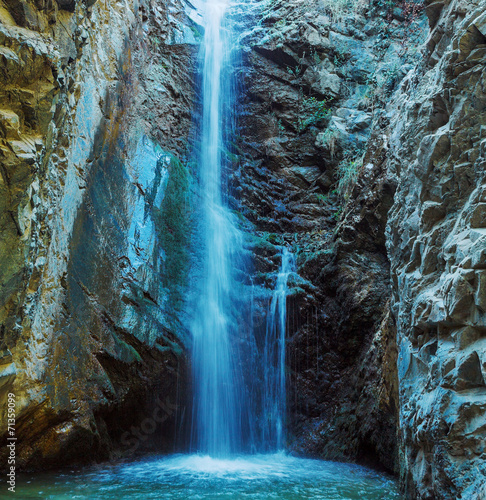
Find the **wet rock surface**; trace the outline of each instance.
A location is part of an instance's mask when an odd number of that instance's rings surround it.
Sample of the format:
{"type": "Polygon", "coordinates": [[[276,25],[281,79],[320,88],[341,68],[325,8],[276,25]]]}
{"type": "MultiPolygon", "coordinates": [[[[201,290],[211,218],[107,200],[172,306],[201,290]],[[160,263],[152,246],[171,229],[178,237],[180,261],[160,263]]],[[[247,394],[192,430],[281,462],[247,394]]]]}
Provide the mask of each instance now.
{"type": "Polygon", "coordinates": [[[1,209],[0,214],[1,243],[0,312],[2,351],[0,379],[1,412],[6,411],[5,399],[8,393],[16,394],[18,467],[30,468],[99,460],[149,447],[173,447],[173,424],[181,408],[175,404],[179,383],[184,384],[186,369],[182,298],[187,276],[183,251],[179,255],[182,261],[175,266],[173,255],[184,245],[190,232],[190,218],[174,193],[190,196],[190,173],[185,161],[194,96],[195,28],[182,4],[168,6],[150,2],[120,4],[115,2],[8,2],[0,4],[0,62],[2,66],[0,100],[1,209]],[[177,212],[184,214],[186,222],[178,225],[177,212]],[[158,443],[153,438],[154,432],[163,433],[158,443]],[[146,418],[157,410],[157,419],[146,418]]]}
{"type": "Polygon", "coordinates": [[[294,449],[330,458],[362,460],[400,471],[403,485],[409,498],[477,498],[484,484],[484,372],[482,279],[484,214],[482,152],[484,9],[483,2],[402,4],[389,11],[377,2],[349,15],[308,5],[276,3],[250,37],[245,84],[241,137],[248,153],[242,166],[240,187],[248,216],[268,241],[291,244],[298,255],[300,281],[291,303],[295,319],[288,351],[294,396],[291,412],[294,449]]]}
{"type": "MultiPolygon", "coordinates": [[[[275,1],[254,16],[254,27],[240,39],[242,57],[236,68],[239,83],[237,132],[225,158],[232,168],[228,195],[243,227],[250,233],[245,245],[254,257],[254,271],[243,281],[255,289],[255,309],[245,328],[264,334],[266,310],[279,264],[278,246],[289,245],[297,257],[297,272],[290,277],[291,292],[288,301],[289,446],[293,452],[332,459],[357,461],[398,472],[409,498],[481,498],[486,480],[484,439],[486,402],[485,289],[486,198],[484,187],[484,59],[486,43],[485,1],[407,2],[275,1]]],[[[192,220],[193,172],[190,162],[195,60],[201,33],[196,12],[188,3],[60,1],[48,2],[3,0],[0,4],[0,360],[0,408],[11,391],[17,396],[19,466],[30,468],[106,459],[154,446],[153,425],[161,435],[159,450],[172,445],[185,401],[175,401],[187,386],[185,344],[192,220]],[[162,420],[148,424],[147,417],[162,409],[162,420]]]]}

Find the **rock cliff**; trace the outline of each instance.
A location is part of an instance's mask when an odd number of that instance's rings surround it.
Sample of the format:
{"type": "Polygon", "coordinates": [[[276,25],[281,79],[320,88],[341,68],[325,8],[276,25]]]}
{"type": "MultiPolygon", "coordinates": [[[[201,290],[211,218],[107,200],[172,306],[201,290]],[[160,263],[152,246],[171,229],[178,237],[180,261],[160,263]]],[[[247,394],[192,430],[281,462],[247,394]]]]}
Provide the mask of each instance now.
{"type": "Polygon", "coordinates": [[[248,35],[242,96],[241,139],[242,159],[237,181],[245,216],[253,222],[265,244],[256,249],[258,268],[265,275],[274,265],[268,243],[290,244],[298,254],[298,275],[291,303],[293,319],[290,349],[293,449],[329,458],[365,461],[399,472],[408,498],[477,498],[486,479],[484,468],[485,377],[482,273],[483,263],[483,146],[484,2],[308,3],[276,1],[268,7],[259,26],[248,35]]]}
{"type": "Polygon", "coordinates": [[[269,244],[288,244],[298,256],[298,274],[290,304],[292,318],[289,348],[292,449],[332,459],[356,460],[395,471],[397,467],[398,382],[396,368],[395,326],[389,307],[391,288],[385,233],[388,212],[392,204],[396,182],[388,176],[386,135],[389,121],[384,110],[401,81],[419,57],[405,42],[419,44],[425,35],[426,23],[419,8],[408,14],[400,4],[394,9],[377,2],[370,5],[363,3],[289,2],[275,1],[265,10],[261,23],[244,38],[243,85],[240,102],[240,160],[235,183],[242,202],[241,212],[252,222],[265,245],[257,246],[257,282],[275,267],[269,244]]]}
{"type": "MultiPolygon", "coordinates": [[[[155,441],[148,437],[162,424],[169,433],[176,413],[176,395],[179,378],[183,384],[186,368],[180,312],[187,275],[184,254],[190,229],[189,204],[191,179],[186,157],[194,95],[195,36],[200,36],[191,18],[194,9],[178,3],[162,5],[155,2],[7,1],[0,4],[0,62],[1,66],[0,115],[1,202],[0,217],[0,313],[2,352],[0,378],[1,433],[5,431],[6,394],[16,394],[18,461],[21,467],[47,466],[69,462],[108,458],[115,450],[133,451],[155,441]],[[156,417],[152,418],[155,392],[164,396],[156,417]]],[[[173,446],[173,435],[164,444],[173,446]]]]}
{"type": "Polygon", "coordinates": [[[402,472],[408,495],[413,498],[484,498],[486,479],[485,427],[486,423],[486,364],[484,267],[485,229],[484,168],[485,76],[483,55],[486,51],[486,27],[485,2],[429,2],[426,8],[430,29],[420,64],[407,75],[393,105],[389,148],[388,170],[396,177],[398,186],[387,229],[387,246],[390,257],[393,286],[392,310],[396,319],[399,345],[400,425],[402,472]]]}
{"type": "MultiPolygon", "coordinates": [[[[485,287],[486,203],[484,169],[486,2],[482,0],[391,1],[373,0],[273,0],[244,20],[253,24],[240,39],[242,56],[235,68],[239,80],[237,132],[225,159],[233,166],[228,197],[244,228],[253,234],[246,240],[255,265],[248,280],[257,291],[251,326],[263,333],[269,288],[274,284],[280,245],[292,246],[299,267],[290,280],[288,361],[291,450],[324,458],[359,461],[399,473],[408,498],[481,498],[486,480],[486,304],[485,287]]],[[[157,449],[172,447],[187,391],[186,314],[193,219],[192,116],[196,103],[195,59],[201,34],[195,8],[185,0],[108,2],[85,0],[0,0],[0,262],[0,408],[3,413],[7,394],[16,394],[20,464],[25,467],[44,467],[65,462],[100,460],[151,446],[155,429],[163,435],[157,449]]]]}

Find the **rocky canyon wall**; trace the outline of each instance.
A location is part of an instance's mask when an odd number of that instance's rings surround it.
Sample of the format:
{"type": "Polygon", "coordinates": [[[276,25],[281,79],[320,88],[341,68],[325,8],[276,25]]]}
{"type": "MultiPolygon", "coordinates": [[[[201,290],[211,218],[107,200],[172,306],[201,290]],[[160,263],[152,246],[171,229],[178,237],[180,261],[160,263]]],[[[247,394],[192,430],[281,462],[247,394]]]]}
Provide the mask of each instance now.
{"type": "Polygon", "coordinates": [[[484,129],[486,105],[485,101],[486,3],[481,1],[428,2],[426,10],[431,29],[423,53],[423,60],[405,79],[392,106],[395,113],[391,126],[388,166],[390,174],[396,177],[398,185],[394,204],[389,215],[387,239],[393,285],[392,310],[397,321],[399,350],[398,369],[400,389],[400,427],[402,479],[410,498],[484,498],[486,479],[485,433],[486,429],[486,359],[484,283],[485,216],[484,179],[485,172],[484,129]]]}
{"type": "Polygon", "coordinates": [[[389,115],[385,109],[400,82],[419,59],[416,48],[424,38],[428,27],[420,9],[404,11],[402,4],[367,3],[297,2],[276,1],[268,4],[261,21],[244,39],[243,84],[240,102],[239,163],[235,183],[243,215],[253,223],[260,238],[253,249],[257,257],[255,283],[267,284],[278,253],[273,245],[290,245],[297,257],[297,275],[293,277],[293,294],[289,301],[289,343],[291,448],[295,451],[332,459],[356,460],[396,472],[398,465],[397,434],[398,406],[398,383],[396,365],[395,325],[389,306],[392,293],[385,235],[388,211],[392,205],[396,181],[387,174],[389,115]]]}
{"type": "MultiPolygon", "coordinates": [[[[18,464],[24,468],[106,459],[118,451],[133,451],[150,443],[160,449],[174,444],[173,425],[177,413],[176,396],[179,382],[184,385],[186,365],[184,350],[183,297],[187,276],[186,244],[190,234],[191,175],[186,161],[194,97],[194,65],[199,33],[194,21],[195,11],[185,3],[74,1],[26,1],[8,0],[0,2],[0,158],[1,162],[0,257],[0,312],[1,334],[0,407],[6,412],[6,394],[15,393],[17,412],[18,464]],[[152,434],[161,424],[169,438],[157,443],[152,434]],[[157,418],[140,424],[158,408],[157,418]],[[164,401],[157,403],[155,395],[160,394],[164,401]]],[[[2,434],[7,422],[2,412],[2,434]]]]}
{"type": "MultiPolygon", "coordinates": [[[[240,40],[242,56],[236,68],[239,83],[237,132],[224,158],[232,164],[229,199],[249,236],[245,242],[255,259],[248,283],[255,292],[255,306],[249,324],[264,335],[266,309],[279,265],[279,245],[291,246],[297,260],[288,301],[289,445],[292,451],[332,459],[357,461],[400,473],[408,498],[475,498],[485,481],[486,342],[484,274],[485,245],[484,144],[486,21],[484,0],[444,0],[420,2],[276,0],[263,5],[240,40]]],[[[201,35],[196,11],[186,0],[125,2],[0,0],[0,341],[0,408],[9,392],[16,394],[20,464],[26,468],[104,459],[155,444],[159,450],[172,445],[183,407],[176,394],[187,391],[186,318],[195,177],[191,166],[192,116],[196,101],[195,60],[201,35]],[[163,410],[159,444],[142,427],[156,407],[163,410]]]]}
{"type": "Polygon", "coordinates": [[[240,160],[236,185],[243,202],[241,210],[257,229],[255,282],[266,283],[277,259],[274,244],[290,244],[298,258],[298,276],[294,276],[288,356],[291,381],[291,424],[293,450],[328,458],[358,460],[400,472],[408,498],[479,498],[485,481],[485,379],[483,301],[483,153],[482,136],[484,107],[484,2],[274,2],[268,5],[260,23],[245,39],[244,86],[241,99],[240,160]]]}

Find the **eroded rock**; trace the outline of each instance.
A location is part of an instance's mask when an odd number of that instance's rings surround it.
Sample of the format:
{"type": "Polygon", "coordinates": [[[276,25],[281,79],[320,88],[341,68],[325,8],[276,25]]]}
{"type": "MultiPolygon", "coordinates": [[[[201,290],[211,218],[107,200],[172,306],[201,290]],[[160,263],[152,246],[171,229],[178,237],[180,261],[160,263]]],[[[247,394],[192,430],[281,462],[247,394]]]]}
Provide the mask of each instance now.
{"type": "Polygon", "coordinates": [[[392,121],[391,147],[393,159],[390,163],[398,174],[398,188],[388,225],[388,249],[392,264],[392,277],[394,284],[394,310],[397,320],[400,358],[408,359],[420,356],[425,362],[425,369],[419,370],[412,366],[399,372],[401,445],[403,455],[402,476],[410,498],[477,498],[486,478],[485,454],[477,445],[484,437],[482,426],[476,424],[485,418],[484,360],[485,356],[483,282],[485,209],[482,195],[484,155],[481,144],[485,98],[483,90],[484,65],[478,57],[486,42],[479,29],[485,6],[482,2],[432,2],[426,9],[431,28],[423,63],[408,77],[416,82],[415,89],[403,86],[394,103],[399,112],[392,121]],[[424,357],[423,352],[428,344],[435,347],[424,357]]]}

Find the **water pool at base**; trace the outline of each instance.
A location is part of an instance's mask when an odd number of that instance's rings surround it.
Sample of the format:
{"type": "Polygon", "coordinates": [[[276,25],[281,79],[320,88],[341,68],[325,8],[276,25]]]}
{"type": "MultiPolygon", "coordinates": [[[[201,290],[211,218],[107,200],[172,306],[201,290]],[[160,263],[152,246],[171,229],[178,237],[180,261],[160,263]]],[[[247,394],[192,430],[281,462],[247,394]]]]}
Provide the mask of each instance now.
{"type": "Polygon", "coordinates": [[[271,499],[298,500],[302,499],[349,500],[401,499],[395,481],[387,476],[357,465],[291,457],[283,454],[242,456],[229,460],[197,455],[175,455],[164,457],[154,457],[134,462],[93,467],[82,471],[25,477],[17,483],[16,496],[25,500],[37,498],[63,500],[71,499],[108,500],[187,499],[249,499],[262,500],[271,499]]]}

